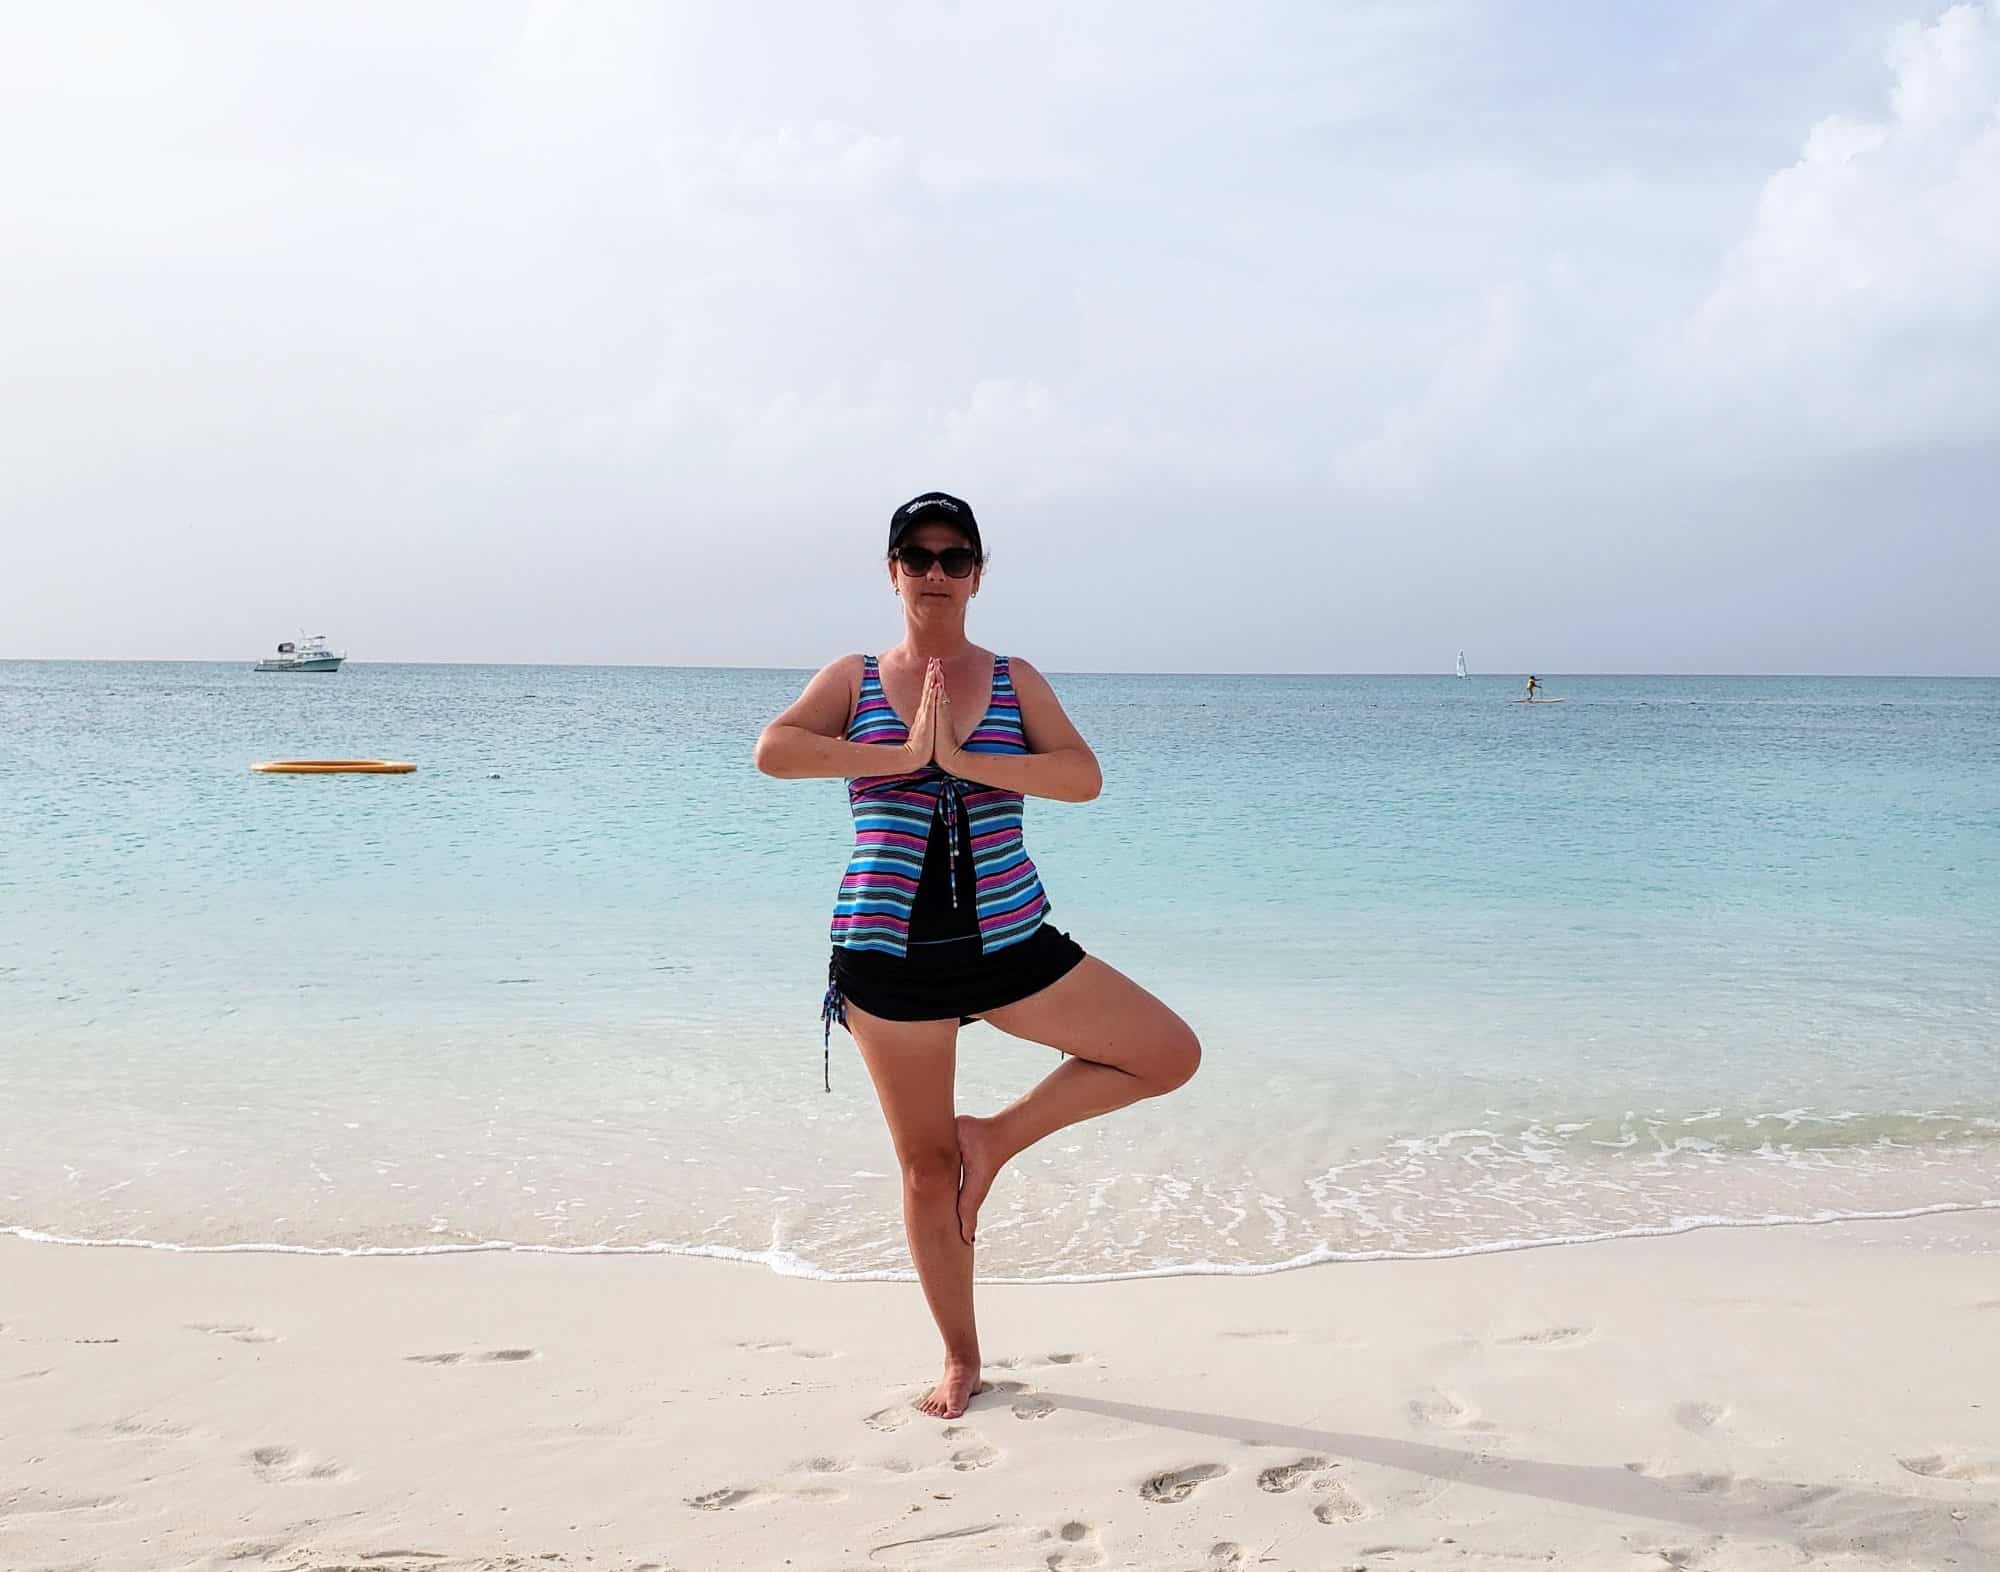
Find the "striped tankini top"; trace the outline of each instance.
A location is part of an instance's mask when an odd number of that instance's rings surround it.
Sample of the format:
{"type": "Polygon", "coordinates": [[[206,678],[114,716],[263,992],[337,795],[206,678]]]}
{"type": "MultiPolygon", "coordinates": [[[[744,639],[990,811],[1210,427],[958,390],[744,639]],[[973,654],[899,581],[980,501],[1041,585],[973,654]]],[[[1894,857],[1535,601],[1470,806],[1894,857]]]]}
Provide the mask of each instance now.
{"type": "MultiPolygon", "coordinates": [[[[835,946],[907,956],[911,915],[933,818],[944,813],[953,862],[953,892],[957,893],[958,813],[962,808],[974,863],[978,933],[982,953],[991,953],[1032,936],[1049,906],[1037,872],[1024,847],[1022,795],[952,776],[933,764],[918,772],[851,778],[848,789],[856,841],[838,893],[830,935],[835,946]]],[[[1007,657],[995,657],[989,706],[963,746],[966,752],[1026,754],[1028,749],[1007,657]]],[[[846,734],[852,742],[900,748],[908,739],[908,730],[883,693],[876,657],[866,655],[860,691],[846,734]]]]}

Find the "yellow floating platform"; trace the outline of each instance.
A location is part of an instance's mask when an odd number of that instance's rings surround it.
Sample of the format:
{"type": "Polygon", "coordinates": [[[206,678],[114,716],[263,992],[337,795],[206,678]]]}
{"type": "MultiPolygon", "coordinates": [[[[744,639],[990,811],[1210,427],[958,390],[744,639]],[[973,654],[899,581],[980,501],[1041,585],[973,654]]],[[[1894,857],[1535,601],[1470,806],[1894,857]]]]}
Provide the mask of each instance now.
{"type": "Polygon", "coordinates": [[[280,760],[256,763],[252,767],[254,771],[268,773],[324,774],[329,773],[404,774],[416,771],[416,765],[410,762],[379,760],[280,760]]]}

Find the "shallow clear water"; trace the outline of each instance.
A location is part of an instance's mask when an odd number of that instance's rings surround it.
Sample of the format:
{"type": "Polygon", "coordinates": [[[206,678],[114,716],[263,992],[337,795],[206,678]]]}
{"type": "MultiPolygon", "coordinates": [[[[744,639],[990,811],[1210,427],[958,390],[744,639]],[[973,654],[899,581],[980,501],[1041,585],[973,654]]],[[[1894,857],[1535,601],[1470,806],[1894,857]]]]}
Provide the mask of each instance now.
{"type": "MultiPolygon", "coordinates": [[[[1001,1181],[982,1228],[982,1272],[1004,1278],[1272,1265],[1381,1251],[1425,1252],[1731,1221],[2000,1202],[2000,682],[1863,679],[1552,678],[1566,705],[1519,707],[1511,678],[1059,677],[1057,688],[1106,763],[1106,793],[1093,805],[1030,804],[1030,839],[1064,928],[1174,1004],[1203,1034],[1206,1068],[1182,1094],[1052,1138],[1001,1181]]],[[[748,765],[754,731],[797,690],[797,672],[357,665],[335,676],[260,676],[226,665],[0,663],[0,1225],[73,1238],[354,1249],[514,1244],[761,1252],[788,1269],[867,1274],[903,1265],[889,1144],[853,1048],[836,1033],[831,1097],[821,1090],[817,1000],[825,981],[825,926],[849,833],[839,784],[769,782],[748,765]],[[268,777],[248,771],[256,758],[340,753],[415,759],[411,777],[268,777]]],[[[963,1104],[993,1107],[1053,1064],[1052,1054],[975,1026],[959,1038],[963,1104]]]]}

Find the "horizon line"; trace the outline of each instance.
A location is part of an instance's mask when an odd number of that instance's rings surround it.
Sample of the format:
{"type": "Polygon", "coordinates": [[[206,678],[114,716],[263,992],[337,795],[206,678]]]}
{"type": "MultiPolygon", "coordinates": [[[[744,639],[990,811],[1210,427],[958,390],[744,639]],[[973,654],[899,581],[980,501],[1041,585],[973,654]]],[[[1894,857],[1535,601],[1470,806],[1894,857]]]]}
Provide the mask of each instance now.
{"type": "MultiPolygon", "coordinates": [[[[1797,671],[1607,670],[1585,671],[1538,666],[1533,672],[1566,679],[1612,678],[1666,678],[1987,681],[2000,680],[2000,672],[1797,671]]],[[[809,673],[819,668],[808,665],[748,665],[728,662],[552,661],[441,659],[417,660],[346,660],[344,666],[405,667],[482,667],[573,670],[662,670],[809,673]]],[[[1530,670],[1470,672],[1462,679],[1452,670],[1368,671],[1353,669],[1220,670],[1185,668],[1050,668],[1058,676],[1295,677],[1337,677],[1456,680],[1526,677],[1530,670]]],[[[252,670],[253,662],[241,657],[154,657],[134,658],[14,656],[0,655],[0,665],[203,665],[252,670]]],[[[327,673],[266,673],[270,675],[334,675],[327,673]]]]}

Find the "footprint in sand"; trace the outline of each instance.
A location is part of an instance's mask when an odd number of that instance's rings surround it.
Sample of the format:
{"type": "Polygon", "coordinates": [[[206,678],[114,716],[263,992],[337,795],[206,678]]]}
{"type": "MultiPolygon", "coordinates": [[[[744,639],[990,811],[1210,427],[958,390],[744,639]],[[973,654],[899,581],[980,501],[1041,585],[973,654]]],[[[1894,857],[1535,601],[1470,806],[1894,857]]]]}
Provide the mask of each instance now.
{"type": "Polygon", "coordinates": [[[1105,1559],[1097,1530],[1092,1524],[1072,1520],[1063,1524],[1055,1533],[1062,1545],[1044,1558],[1044,1565],[1054,1572],[1063,1572],[1067,1569],[1096,1567],[1102,1565],[1105,1559]]]}
{"type": "Polygon", "coordinates": [[[1369,1515],[1369,1508],[1350,1493],[1343,1484],[1329,1476],[1323,1476],[1313,1481],[1313,1489],[1320,1498],[1314,1506],[1312,1515],[1320,1523],[1330,1525],[1351,1523],[1369,1515]]]}
{"type": "Polygon", "coordinates": [[[474,1353],[455,1351],[406,1356],[406,1361],[438,1366],[453,1366],[464,1362],[495,1363],[521,1363],[539,1358],[539,1352],[532,1348],[507,1348],[474,1353]]]}
{"type": "Polygon", "coordinates": [[[1273,1466],[1262,1471],[1257,1480],[1259,1489],[1272,1493],[1288,1493],[1309,1479],[1313,1490],[1320,1498],[1313,1509],[1313,1515],[1320,1522],[1330,1524],[1351,1522],[1367,1515],[1368,1510],[1329,1472],[1332,1466],[1325,1457],[1308,1456],[1290,1464],[1273,1466]]]}
{"type": "Polygon", "coordinates": [[[1707,1432],[1720,1426],[1729,1413],[1728,1405],[1701,1401],[1689,1401],[1677,1404],[1673,1411],[1673,1417],[1676,1424],[1683,1429],[1695,1433],[1707,1432]]]}
{"type": "Polygon", "coordinates": [[[1556,1347],[1573,1345],[1588,1340],[1594,1330],[1587,1326],[1566,1325],[1543,1329],[1503,1339],[1504,1344],[1540,1347],[1556,1347]]]}
{"type": "Polygon", "coordinates": [[[1025,1370],[1076,1365],[1091,1362],[1092,1356],[1087,1352],[1049,1352],[1038,1356],[1023,1355],[988,1359],[985,1367],[990,1370],[1025,1370]]]}
{"type": "Polygon", "coordinates": [[[753,1489],[729,1487],[724,1487],[690,1498],[687,1504],[700,1510],[713,1511],[734,1507],[758,1498],[761,1493],[753,1489]]]}
{"type": "Polygon", "coordinates": [[[244,1460],[259,1479],[267,1483],[290,1483],[334,1480],[346,1477],[348,1471],[335,1462],[317,1460],[310,1454],[284,1445],[270,1445],[256,1448],[244,1455],[244,1460]]]}
{"type": "Polygon", "coordinates": [[[78,1437],[87,1439],[152,1441],[174,1439],[188,1435],[191,1427],[168,1421],[149,1422],[129,1418],[108,1422],[76,1427],[70,1433],[78,1437]]]}
{"type": "Polygon", "coordinates": [[[986,1361],[988,1368],[1001,1370],[1030,1369],[1051,1366],[1067,1366],[1089,1362],[1092,1356],[1082,1352],[1054,1352],[1038,1356],[1008,1357],[986,1361]]]}
{"type": "Polygon", "coordinates": [[[1159,1473],[1145,1480],[1139,1487],[1140,1498],[1156,1504],[1177,1504],[1187,1499],[1200,1484],[1224,1475],[1229,1471],[1225,1465],[1205,1464],[1187,1468],[1159,1473]]]}
{"type": "Polygon", "coordinates": [[[1309,1475],[1325,1469],[1329,1461],[1323,1457],[1309,1456],[1290,1464],[1273,1466],[1262,1470],[1257,1479],[1258,1488],[1273,1493],[1290,1492],[1309,1475]]]}
{"type": "Polygon", "coordinates": [[[1041,1419],[1052,1413],[1056,1407],[1053,1401],[1037,1393],[1023,1383],[1008,1381],[989,1383],[987,1392],[1008,1403],[1011,1413],[1018,1419],[1041,1419]]]}
{"type": "Polygon", "coordinates": [[[223,1543],[216,1547],[216,1559],[225,1565],[236,1566],[252,1562],[266,1562],[292,1549],[294,1542],[289,1540],[236,1540],[223,1543]]]}
{"type": "Polygon", "coordinates": [[[1207,1554],[1206,1572],[1236,1572],[1243,1565],[1243,1548],[1235,1542],[1221,1541],[1211,1546],[1207,1554]]]}
{"type": "Polygon", "coordinates": [[[985,1468],[998,1459],[1000,1453],[969,1427],[953,1425],[945,1428],[943,1435],[946,1441],[955,1445],[949,1457],[950,1466],[956,1471],[967,1472],[985,1468]]]}
{"type": "Polygon", "coordinates": [[[1966,1481],[1982,1481],[2000,1479],[2000,1459],[1976,1457],[1959,1453],[1943,1453],[1897,1458],[1898,1464],[1905,1470],[1922,1477],[1966,1481]]]}
{"type": "Polygon", "coordinates": [[[187,1323],[188,1330],[210,1335],[225,1336],[237,1341],[250,1344],[258,1344],[275,1342],[281,1340],[278,1333],[243,1323],[187,1323]]]}
{"type": "Polygon", "coordinates": [[[1491,1432],[1494,1427],[1481,1421],[1477,1410],[1466,1404],[1454,1394],[1438,1389],[1410,1399],[1404,1407],[1413,1424],[1426,1428],[1491,1432]]]}
{"type": "Polygon", "coordinates": [[[915,1416],[916,1411],[909,1403],[897,1403],[865,1415],[862,1422],[871,1429],[883,1432],[899,1430],[915,1416]]]}

